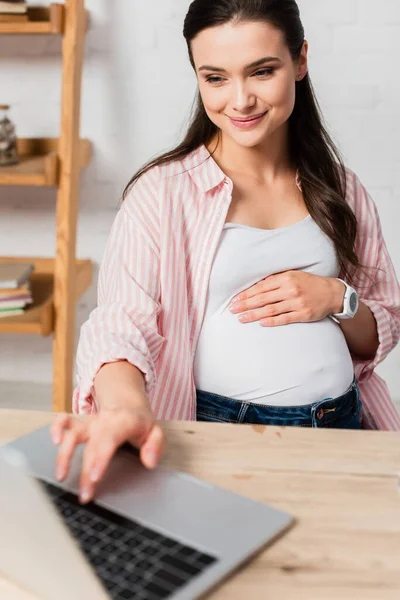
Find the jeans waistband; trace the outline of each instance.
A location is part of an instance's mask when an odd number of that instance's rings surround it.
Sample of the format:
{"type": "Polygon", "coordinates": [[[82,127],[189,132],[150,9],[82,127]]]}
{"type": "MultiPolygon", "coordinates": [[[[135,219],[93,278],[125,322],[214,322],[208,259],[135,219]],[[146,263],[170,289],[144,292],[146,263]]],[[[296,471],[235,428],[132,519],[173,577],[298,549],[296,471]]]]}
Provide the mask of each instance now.
{"type": "Polygon", "coordinates": [[[253,423],[268,422],[275,425],[322,426],[347,415],[359,405],[359,393],[355,377],[352,383],[343,395],[333,398],[326,398],[312,404],[296,406],[278,406],[264,405],[233,399],[201,390],[197,390],[197,413],[208,418],[224,422],[243,422],[253,423]]]}

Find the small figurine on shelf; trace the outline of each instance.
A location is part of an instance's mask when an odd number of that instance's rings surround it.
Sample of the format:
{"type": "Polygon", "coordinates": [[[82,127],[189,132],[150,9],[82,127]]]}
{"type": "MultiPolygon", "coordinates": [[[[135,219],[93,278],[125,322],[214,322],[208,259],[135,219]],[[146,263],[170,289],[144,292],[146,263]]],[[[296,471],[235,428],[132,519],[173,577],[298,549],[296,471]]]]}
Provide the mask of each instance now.
{"type": "Polygon", "coordinates": [[[7,112],[9,109],[9,105],[0,105],[0,167],[3,166],[10,165],[18,163],[17,148],[17,139],[14,126],[7,116],[7,112]]]}

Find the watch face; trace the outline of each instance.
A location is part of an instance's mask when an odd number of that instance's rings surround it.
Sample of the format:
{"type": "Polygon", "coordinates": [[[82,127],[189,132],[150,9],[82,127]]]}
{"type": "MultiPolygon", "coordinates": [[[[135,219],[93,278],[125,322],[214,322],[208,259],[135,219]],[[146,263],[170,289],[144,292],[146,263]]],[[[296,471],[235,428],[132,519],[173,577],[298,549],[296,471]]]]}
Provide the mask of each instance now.
{"type": "Polygon", "coordinates": [[[357,308],[358,302],[357,294],[353,292],[350,297],[349,302],[350,310],[353,312],[355,312],[357,308]]]}

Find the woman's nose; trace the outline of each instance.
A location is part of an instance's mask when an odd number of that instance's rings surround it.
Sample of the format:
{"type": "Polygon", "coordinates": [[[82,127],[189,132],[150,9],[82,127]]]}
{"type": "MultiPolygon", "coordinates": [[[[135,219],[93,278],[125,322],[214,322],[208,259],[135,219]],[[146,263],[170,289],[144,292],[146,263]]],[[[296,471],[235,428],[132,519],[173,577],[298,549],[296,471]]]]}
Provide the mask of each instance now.
{"type": "Polygon", "coordinates": [[[255,97],[253,93],[249,90],[247,86],[242,83],[235,86],[232,99],[232,106],[234,110],[238,111],[242,111],[247,108],[254,106],[255,102],[255,97]]]}

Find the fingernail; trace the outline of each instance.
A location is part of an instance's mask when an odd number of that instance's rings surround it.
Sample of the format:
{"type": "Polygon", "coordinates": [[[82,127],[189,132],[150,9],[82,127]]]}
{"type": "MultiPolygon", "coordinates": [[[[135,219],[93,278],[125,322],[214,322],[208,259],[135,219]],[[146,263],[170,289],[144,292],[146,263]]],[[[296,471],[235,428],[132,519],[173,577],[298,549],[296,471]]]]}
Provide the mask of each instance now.
{"type": "Polygon", "coordinates": [[[63,467],[57,467],[56,470],[56,479],[59,481],[61,481],[63,477],[63,473],[64,471],[63,467]]]}
{"type": "Polygon", "coordinates": [[[95,468],[90,473],[90,480],[94,483],[98,481],[99,477],[99,470],[95,468]]]}
{"type": "Polygon", "coordinates": [[[245,322],[247,321],[247,317],[246,315],[242,315],[238,317],[238,320],[241,322],[245,322]]]}
{"type": "Polygon", "coordinates": [[[146,457],[151,465],[155,465],[156,461],[156,452],[152,450],[147,450],[146,453],[146,457]]]}
{"type": "Polygon", "coordinates": [[[52,440],[55,445],[58,445],[60,442],[60,438],[59,434],[52,434],[52,440]]]}
{"type": "Polygon", "coordinates": [[[82,503],[86,503],[89,501],[90,497],[90,493],[88,489],[87,488],[83,488],[81,491],[80,496],[80,500],[82,503]]]}

